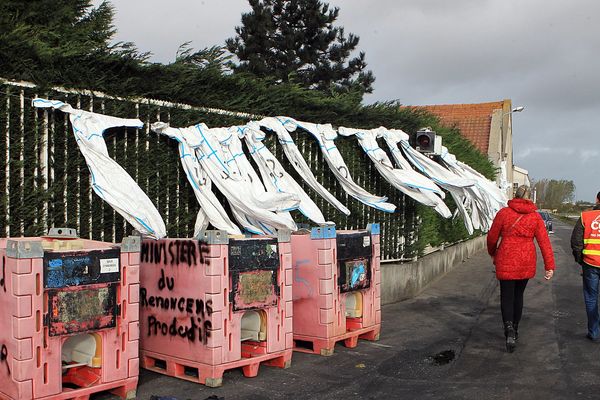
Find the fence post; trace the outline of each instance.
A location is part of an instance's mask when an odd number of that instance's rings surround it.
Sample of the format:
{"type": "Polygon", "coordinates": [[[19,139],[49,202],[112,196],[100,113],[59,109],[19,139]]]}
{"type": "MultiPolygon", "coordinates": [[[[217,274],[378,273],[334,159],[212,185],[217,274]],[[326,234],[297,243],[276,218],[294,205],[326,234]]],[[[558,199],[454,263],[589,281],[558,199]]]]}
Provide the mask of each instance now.
{"type": "MultiPolygon", "coordinates": [[[[49,157],[48,152],[49,152],[48,143],[49,138],[48,115],[48,110],[44,110],[43,113],[42,139],[40,145],[40,172],[42,179],[42,185],[44,190],[44,194],[48,192],[49,184],[49,180],[48,161],[49,157]]],[[[48,222],[48,199],[43,204],[42,216],[43,220],[43,231],[45,232],[49,229],[48,222]]]]}
{"type": "Polygon", "coordinates": [[[6,106],[6,120],[5,133],[6,131],[5,139],[6,143],[5,158],[6,162],[5,171],[5,176],[6,178],[5,183],[6,187],[5,188],[6,198],[5,207],[6,205],[5,214],[6,221],[5,230],[5,237],[9,237],[10,231],[9,232],[10,220],[10,196],[8,195],[9,191],[10,183],[11,179],[10,178],[10,107],[11,103],[10,99],[11,95],[11,89],[7,87],[6,106]]]}

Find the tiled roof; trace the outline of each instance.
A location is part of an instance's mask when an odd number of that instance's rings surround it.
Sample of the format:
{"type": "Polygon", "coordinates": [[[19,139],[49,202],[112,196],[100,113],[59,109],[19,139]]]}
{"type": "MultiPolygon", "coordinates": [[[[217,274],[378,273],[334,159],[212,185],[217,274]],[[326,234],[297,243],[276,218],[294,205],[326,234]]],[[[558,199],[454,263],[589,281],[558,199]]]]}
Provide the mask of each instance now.
{"type": "Polygon", "coordinates": [[[450,126],[457,126],[463,136],[469,140],[484,154],[488,154],[492,115],[494,110],[503,108],[504,101],[473,104],[425,105],[427,106],[410,106],[415,108],[424,109],[439,117],[441,122],[445,125],[450,126]]]}

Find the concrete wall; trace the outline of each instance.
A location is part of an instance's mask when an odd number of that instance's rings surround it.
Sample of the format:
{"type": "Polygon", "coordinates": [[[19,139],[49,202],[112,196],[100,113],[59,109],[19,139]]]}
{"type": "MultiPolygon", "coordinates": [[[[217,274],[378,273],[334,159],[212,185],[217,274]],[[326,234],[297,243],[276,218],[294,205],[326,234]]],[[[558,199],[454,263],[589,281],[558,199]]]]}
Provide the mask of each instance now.
{"type": "Polygon", "coordinates": [[[408,263],[381,263],[381,304],[387,304],[392,303],[414,297],[429,284],[441,277],[463,261],[485,248],[486,244],[486,236],[481,236],[468,241],[444,248],[444,249],[427,255],[414,262],[408,263]]]}

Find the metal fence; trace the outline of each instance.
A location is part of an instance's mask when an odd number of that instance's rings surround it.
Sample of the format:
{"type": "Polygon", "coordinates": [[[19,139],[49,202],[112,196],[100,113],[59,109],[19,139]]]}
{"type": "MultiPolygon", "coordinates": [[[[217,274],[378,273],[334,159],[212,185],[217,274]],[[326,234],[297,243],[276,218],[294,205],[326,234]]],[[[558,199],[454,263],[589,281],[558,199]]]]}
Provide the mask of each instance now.
{"type": "MultiPolygon", "coordinates": [[[[150,123],[160,120],[168,122],[173,126],[181,127],[203,122],[211,127],[241,124],[256,116],[222,110],[203,108],[148,99],[127,99],[112,97],[101,93],[54,88],[42,91],[33,84],[0,80],[0,170],[4,172],[0,177],[0,236],[40,236],[51,226],[75,227],[81,237],[105,241],[119,241],[133,229],[109,206],[92,193],[89,171],[75,141],[67,115],[57,111],[36,109],[31,104],[31,98],[40,97],[63,101],[77,108],[124,118],[140,118],[145,124],[142,129],[126,128],[110,129],[104,134],[111,156],[128,172],[155,204],[165,221],[169,237],[189,237],[192,233],[199,206],[181,168],[176,143],[149,130],[150,123]]],[[[341,214],[305,185],[286,160],[274,137],[268,138],[267,145],[322,210],[326,218],[335,223],[338,229],[363,229],[368,223],[377,222],[382,226],[382,260],[413,259],[417,254],[417,237],[419,230],[418,208],[415,202],[392,187],[379,175],[354,139],[340,137],[336,142],[356,182],[372,193],[389,196],[389,201],[397,205],[397,211],[391,214],[372,209],[347,196],[330,171],[315,141],[305,134],[296,133],[294,139],[318,180],[351,210],[351,216],[341,214]]],[[[299,212],[293,216],[299,222],[307,222],[299,212]]],[[[226,208],[226,200],[217,192],[226,208]]]]}

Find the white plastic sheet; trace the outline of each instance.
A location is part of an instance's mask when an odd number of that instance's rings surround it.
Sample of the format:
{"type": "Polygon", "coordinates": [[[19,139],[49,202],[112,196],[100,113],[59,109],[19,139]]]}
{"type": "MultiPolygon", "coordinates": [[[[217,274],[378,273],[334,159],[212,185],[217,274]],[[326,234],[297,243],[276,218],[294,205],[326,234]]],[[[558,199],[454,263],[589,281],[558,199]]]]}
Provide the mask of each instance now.
{"type": "Polygon", "coordinates": [[[325,125],[302,122],[286,117],[277,117],[288,131],[294,131],[299,127],[311,134],[318,142],[325,159],[334,175],[340,183],[343,189],[351,196],[363,203],[369,206],[385,212],[391,213],[395,211],[396,205],[387,202],[387,197],[376,196],[368,192],[353,181],[348,168],[334,142],[337,134],[330,124],[325,125]]]}
{"type": "Polygon", "coordinates": [[[231,220],[211,189],[212,183],[208,175],[204,170],[197,159],[195,151],[190,147],[185,139],[184,134],[180,129],[168,127],[167,123],[157,122],[150,127],[154,132],[165,135],[177,141],[180,155],[181,164],[192,187],[195,195],[200,207],[196,220],[194,232],[194,236],[198,237],[202,231],[207,229],[209,223],[217,229],[224,230],[230,234],[241,234],[240,230],[231,220]]]}
{"type": "Polygon", "coordinates": [[[263,181],[268,191],[278,193],[284,192],[296,194],[300,200],[298,210],[312,221],[318,224],[334,224],[330,222],[326,222],[324,216],[319,208],[302,188],[285,170],[276,158],[263,143],[266,134],[260,129],[260,125],[256,122],[251,122],[244,126],[238,127],[243,137],[251,155],[255,161],[258,167],[263,181]]]}
{"type": "Polygon", "coordinates": [[[494,217],[499,210],[506,205],[507,199],[501,191],[495,184],[487,179],[482,175],[463,163],[459,162],[453,154],[449,153],[447,147],[442,147],[441,159],[445,166],[456,174],[468,179],[472,179],[476,184],[472,187],[466,188],[467,193],[469,193],[472,200],[471,211],[472,209],[472,220],[478,221],[481,229],[487,232],[490,228],[494,217]]]}
{"type": "Polygon", "coordinates": [[[413,166],[420,172],[431,179],[437,184],[449,192],[455,201],[457,208],[457,212],[461,214],[465,226],[469,234],[473,233],[475,229],[480,229],[479,219],[473,220],[469,211],[470,207],[471,199],[464,189],[474,186],[475,182],[471,179],[466,179],[455,174],[446,168],[420,153],[410,146],[407,134],[401,130],[395,129],[390,129],[384,137],[387,144],[391,151],[394,158],[399,164],[405,162],[397,151],[399,142],[404,154],[413,166]]]}
{"type": "Polygon", "coordinates": [[[123,119],[72,108],[68,103],[37,98],[32,101],[34,107],[56,109],[68,114],[72,125],[76,141],[90,171],[92,188],[97,195],[108,203],[136,229],[142,233],[158,239],[166,236],[165,224],[153,203],[126,171],[115,161],[109,157],[103,134],[106,129],[113,127],[128,127],[141,128],[144,124],[138,119],[123,119]]]}
{"type": "MultiPolygon", "coordinates": [[[[231,220],[211,189],[213,182],[229,201],[234,219],[247,231],[258,234],[273,234],[278,229],[297,229],[289,210],[298,209],[314,222],[320,224],[327,224],[320,209],[284,169],[273,154],[264,145],[265,129],[275,133],[292,165],[309,186],[344,214],[349,215],[350,211],[317,181],[289,134],[299,127],[309,133],[317,140],[327,163],[344,190],[351,196],[367,205],[386,212],[393,212],[396,206],[386,202],[387,198],[371,194],[354,182],[344,161],[334,142],[338,134],[329,123],[324,125],[296,121],[286,116],[251,122],[243,126],[209,129],[204,123],[185,128],[170,128],[164,123],[153,124],[152,129],[178,141],[182,165],[201,207],[196,221],[195,236],[211,225],[232,234],[242,233],[231,220]],[[248,148],[259,169],[262,181],[244,154],[242,139],[248,148]]],[[[409,146],[408,137],[403,131],[380,127],[372,130],[340,128],[339,133],[345,136],[354,135],[381,175],[397,188],[421,203],[433,207],[443,216],[450,217],[450,212],[442,200],[444,193],[440,188],[448,190],[455,200],[469,234],[475,229],[488,230],[497,211],[506,204],[507,198],[496,185],[465,164],[460,162],[443,147],[440,165],[409,146]],[[396,168],[384,150],[376,143],[379,137],[383,137],[396,163],[396,168]],[[413,166],[422,174],[415,172],[413,166]]],[[[165,225],[156,208],[126,171],[110,158],[102,134],[109,127],[126,126],[140,128],[144,125],[137,119],[123,119],[75,109],[64,102],[36,99],[32,102],[35,107],[57,109],[69,114],[77,142],[90,170],[93,190],[139,231],[152,237],[159,238],[166,236],[165,225]]]]}
{"type": "Polygon", "coordinates": [[[500,163],[500,172],[499,181],[500,187],[505,193],[509,190],[511,186],[509,182],[508,183],[508,178],[507,165],[506,160],[502,160],[500,163]]]}
{"type": "MultiPolygon", "coordinates": [[[[434,183],[428,178],[418,173],[412,168],[406,168],[399,164],[400,168],[394,167],[386,152],[380,148],[376,138],[384,136],[388,129],[382,127],[370,130],[340,127],[337,132],[343,136],[349,136],[353,135],[357,138],[360,145],[371,160],[382,177],[395,187],[410,197],[423,204],[432,207],[445,218],[450,218],[452,214],[440,196],[444,196],[443,191],[434,183]]],[[[397,157],[403,157],[400,153],[397,157]]],[[[399,149],[395,149],[399,153],[399,149]]]]}
{"type": "Polygon", "coordinates": [[[260,127],[263,127],[273,132],[277,135],[279,143],[282,145],[285,155],[295,169],[308,185],[333,206],[346,215],[350,215],[350,211],[324,187],[319,183],[294,142],[288,131],[283,125],[279,118],[268,117],[256,122],[260,127]]]}
{"type": "MultiPolygon", "coordinates": [[[[274,193],[266,192],[263,184],[244,154],[240,138],[241,132],[237,127],[223,128],[208,128],[204,123],[184,128],[178,128],[179,135],[195,153],[196,157],[202,168],[210,179],[223,194],[230,204],[232,213],[239,224],[249,232],[257,234],[274,234],[277,229],[287,229],[296,230],[296,225],[288,211],[296,209],[300,200],[296,194],[282,192],[274,193]]],[[[165,130],[164,126],[156,128],[165,130]]]]}

